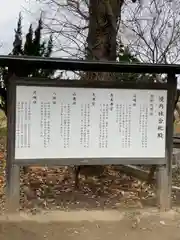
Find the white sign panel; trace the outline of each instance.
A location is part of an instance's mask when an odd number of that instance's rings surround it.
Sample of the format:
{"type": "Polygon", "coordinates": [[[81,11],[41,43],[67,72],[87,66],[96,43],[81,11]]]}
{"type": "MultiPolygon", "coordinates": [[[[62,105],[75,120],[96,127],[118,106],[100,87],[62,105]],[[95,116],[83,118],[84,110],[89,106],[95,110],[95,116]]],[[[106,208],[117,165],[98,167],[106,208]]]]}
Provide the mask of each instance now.
{"type": "Polygon", "coordinates": [[[71,158],[161,158],[165,157],[165,135],[167,95],[167,90],[149,90],[127,89],[68,88],[66,87],[50,87],[16,86],[16,136],[15,159],[71,158]]]}

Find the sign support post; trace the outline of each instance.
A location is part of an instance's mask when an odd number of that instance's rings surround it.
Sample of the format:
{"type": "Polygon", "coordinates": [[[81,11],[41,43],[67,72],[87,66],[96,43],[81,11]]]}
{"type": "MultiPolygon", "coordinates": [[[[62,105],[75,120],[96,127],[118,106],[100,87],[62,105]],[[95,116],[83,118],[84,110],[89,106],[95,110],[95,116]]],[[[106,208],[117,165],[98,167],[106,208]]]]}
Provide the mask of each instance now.
{"type": "Polygon", "coordinates": [[[20,196],[20,166],[15,163],[15,157],[14,159],[15,153],[15,131],[12,130],[15,129],[15,122],[16,124],[15,116],[15,112],[14,110],[16,106],[16,100],[15,96],[16,96],[13,91],[14,89],[12,85],[14,84],[9,82],[9,87],[7,93],[7,102],[8,106],[7,119],[7,126],[8,132],[7,137],[8,135],[7,144],[7,151],[6,172],[6,180],[7,184],[6,191],[6,210],[9,212],[15,212],[19,210],[20,196]]]}
{"type": "Polygon", "coordinates": [[[158,166],[157,177],[157,181],[158,188],[157,186],[158,195],[160,210],[165,211],[170,210],[171,208],[171,203],[172,183],[172,163],[173,143],[173,129],[174,123],[173,125],[174,117],[174,105],[176,93],[177,85],[177,79],[174,72],[170,74],[168,74],[167,82],[169,90],[168,93],[167,101],[167,105],[166,136],[166,164],[158,166]]]}

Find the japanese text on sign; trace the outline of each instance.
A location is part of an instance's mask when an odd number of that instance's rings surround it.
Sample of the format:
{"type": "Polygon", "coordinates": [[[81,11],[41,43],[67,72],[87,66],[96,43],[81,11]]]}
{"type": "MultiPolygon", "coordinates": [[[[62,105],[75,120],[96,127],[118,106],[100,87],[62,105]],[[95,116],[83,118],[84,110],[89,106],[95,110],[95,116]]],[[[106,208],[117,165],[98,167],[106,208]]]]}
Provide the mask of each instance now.
{"type": "Polygon", "coordinates": [[[50,87],[17,86],[16,91],[16,142],[15,159],[54,158],[148,158],[163,158],[165,155],[165,134],[167,94],[167,90],[150,90],[128,89],[109,89],[50,87]]]}

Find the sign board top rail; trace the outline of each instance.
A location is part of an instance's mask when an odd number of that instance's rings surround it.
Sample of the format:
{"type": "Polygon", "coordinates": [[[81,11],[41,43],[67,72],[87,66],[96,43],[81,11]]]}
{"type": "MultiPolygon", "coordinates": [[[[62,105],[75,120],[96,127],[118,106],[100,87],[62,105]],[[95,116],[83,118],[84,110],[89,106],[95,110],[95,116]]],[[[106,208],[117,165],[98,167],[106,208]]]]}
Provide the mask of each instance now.
{"type": "Polygon", "coordinates": [[[73,59],[53,58],[21,56],[0,55],[0,66],[8,66],[15,67],[24,65],[31,66],[37,68],[49,69],[64,70],[69,70],[73,71],[77,70],[86,71],[109,72],[118,72],[149,73],[158,73],[179,74],[180,72],[180,64],[160,64],[142,63],[138,63],[128,64],[123,62],[101,61],[97,61],[77,60],[73,59]]]}
{"type": "Polygon", "coordinates": [[[28,86],[40,86],[45,87],[45,86],[49,87],[53,86],[60,87],[64,87],[85,88],[106,88],[113,89],[111,88],[123,89],[138,89],[136,88],[143,89],[162,89],[167,90],[168,88],[169,87],[167,83],[158,83],[160,82],[154,83],[141,82],[139,83],[133,82],[129,84],[128,82],[108,81],[98,81],[70,80],[69,81],[65,80],[50,79],[44,78],[35,78],[21,77],[13,76],[13,77],[9,79],[9,81],[12,85],[13,86],[19,85],[28,86]]]}

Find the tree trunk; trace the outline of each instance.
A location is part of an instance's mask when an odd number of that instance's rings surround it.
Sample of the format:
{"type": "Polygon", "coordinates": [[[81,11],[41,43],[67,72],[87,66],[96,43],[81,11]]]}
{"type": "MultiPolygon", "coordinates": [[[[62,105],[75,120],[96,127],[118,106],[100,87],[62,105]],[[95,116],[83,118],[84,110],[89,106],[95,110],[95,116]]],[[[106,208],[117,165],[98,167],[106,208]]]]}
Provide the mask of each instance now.
{"type": "MultiPolygon", "coordinates": [[[[86,58],[89,60],[114,61],[116,61],[116,49],[117,25],[121,12],[121,10],[124,0],[90,0],[89,7],[89,30],[87,38],[86,58]]],[[[89,72],[85,74],[85,78],[90,81],[99,80],[104,80],[109,81],[114,79],[115,73],[107,73],[89,72]]]]}
{"type": "Polygon", "coordinates": [[[90,0],[89,9],[89,30],[87,40],[87,59],[111,61],[116,60],[116,46],[117,26],[118,19],[119,17],[121,12],[121,8],[123,3],[123,0],[90,0]]]}

